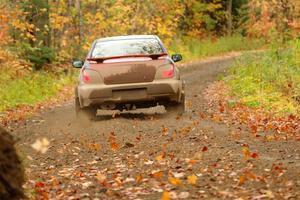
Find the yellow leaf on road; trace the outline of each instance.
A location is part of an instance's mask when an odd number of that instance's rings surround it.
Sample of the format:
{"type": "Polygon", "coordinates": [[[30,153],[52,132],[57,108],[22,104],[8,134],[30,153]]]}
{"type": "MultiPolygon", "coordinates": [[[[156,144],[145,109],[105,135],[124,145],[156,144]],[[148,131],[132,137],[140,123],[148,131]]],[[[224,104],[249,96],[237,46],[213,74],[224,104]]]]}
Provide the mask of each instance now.
{"type": "Polygon", "coordinates": [[[42,154],[46,153],[49,147],[50,143],[47,138],[41,138],[43,139],[38,139],[35,141],[36,142],[32,144],[31,147],[38,152],[42,153],[42,154]]]}
{"type": "Polygon", "coordinates": [[[111,142],[110,146],[111,144],[111,148],[113,151],[117,151],[119,148],[119,144],[115,142],[111,142]]]}
{"type": "Polygon", "coordinates": [[[106,175],[102,174],[103,173],[98,173],[96,176],[97,180],[101,182],[101,183],[105,181],[106,179],[106,175]]]}
{"type": "Polygon", "coordinates": [[[243,175],[239,177],[239,185],[238,183],[239,186],[244,185],[247,179],[247,177],[243,175]]]}
{"type": "Polygon", "coordinates": [[[149,175],[152,177],[158,179],[162,178],[163,174],[163,172],[159,171],[154,171],[149,175]]]}
{"type": "Polygon", "coordinates": [[[136,178],[136,182],[139,183],[141,182],[143,178],[142,175],[137,175],[136,178]]]}
{"type": "Polygon", "coordinates": [[[161,200],[170,200],[170,193],[168,192],[163,192],[161,200]]]}
{"type": "Polygon", "coordinates": [[[181,183],[180,179],[176,178],[169,178],[169,182],[173,185],[180,185],[181,183]]]}
{"type": "Polygon", "coordinates": [[[158,161],[160,161],[166,157],[166,153],[164,152],[162,152],[161,155],[156,156],[155,159],[158,161]]]}
{"type": "Polygon", "coordinates": [[[193,184],[193,185],[197,183],[198,177],[197,176],[193,174],[193,175],[188,176],[187,179],[187,180],[189,184],[193,184]]]}
{"type": "Polygon", "coordinates": [[[243,147],[242,151],[244,155],[245,160],[246,159],[249,159],[250,155],[250,151],[248,147],[243,147]]]}
{"type": "Polygon", "coordinates": [[[161,161],[163,159],[163,155],[158,155],[160,156],[156,156],[155,158],[157,161],[161,161]]]}

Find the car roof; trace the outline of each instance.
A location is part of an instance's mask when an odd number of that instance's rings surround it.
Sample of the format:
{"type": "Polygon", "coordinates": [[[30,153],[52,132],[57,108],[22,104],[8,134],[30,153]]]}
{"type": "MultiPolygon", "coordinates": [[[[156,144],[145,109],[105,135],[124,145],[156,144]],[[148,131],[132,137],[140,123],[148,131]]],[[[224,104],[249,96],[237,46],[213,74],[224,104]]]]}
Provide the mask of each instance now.
{"type": "Polygon", "coordinates": [[[96,40],[97,42],[112,41],[121,40],[136,39],[157,39],[157,36],[155,35],[128,35],[124,36],[117,36],[102,38],[100,38],[96,40]]]}

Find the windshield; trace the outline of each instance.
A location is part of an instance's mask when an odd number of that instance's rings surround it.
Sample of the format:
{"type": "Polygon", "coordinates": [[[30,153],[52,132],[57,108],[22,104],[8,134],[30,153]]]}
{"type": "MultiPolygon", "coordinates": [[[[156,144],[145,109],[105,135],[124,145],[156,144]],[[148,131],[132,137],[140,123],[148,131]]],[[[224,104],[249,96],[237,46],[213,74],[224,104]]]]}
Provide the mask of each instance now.
{"type": "Polygon", "coordinates": [[[157,39],[128,39],[126,40],[104,41],[97,42],[92,52],[92,58],[109,57],[120,56],[142,54],[142,55],[157,54],[161,54],[165,52],[163,50],[157,39]]]}

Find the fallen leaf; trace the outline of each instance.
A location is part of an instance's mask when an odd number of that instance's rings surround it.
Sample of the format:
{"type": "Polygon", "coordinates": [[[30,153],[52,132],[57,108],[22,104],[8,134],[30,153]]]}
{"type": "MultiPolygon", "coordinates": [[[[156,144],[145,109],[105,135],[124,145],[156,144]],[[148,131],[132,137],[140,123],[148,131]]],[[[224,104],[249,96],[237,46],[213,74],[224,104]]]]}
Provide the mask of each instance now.
{"type": "Polygon", "coordinates": [[[250,156],[251,155],[248,147],[243,147],[242,150],[243,154],[245,159],[248,159],[250,156]]]}
{"type": "Polygon", "coordinates": [[[182,173],[173,173],[174,177],[177,178],[181,178],[185,175],[182,171],[182,173]]]}
{"type": "Polygon", "coordinates": [[[119,148],[119,144],[115,142],[111,142],[111,144],[110,145],[112,150],[117,151],[119,148]]]}
{"type": "Polygon", "coordinates": [[[202,149],[202,152],[204,152],[208,150],[208,147],[204,146],[202,149]]]}
{"type": "Polygon", "coordinates": [[[45,184],[42,182],[37,182],[36,184],[35,182],[35,187],[45,187],[45,184]]]}
{"type": "Polygon", "coordinates": [[[101,173],[98,173],[96,176],[97,180],[101,182],[102,184],[106,179],[108,177],[105,177],[107,176],[101,173]]]}
{"type": "Polygon", "coordinates": [[[137,141],[141,141],[141,139],[142,135],[140,133],[136,138],[137,141]]]}
{"type": "Polygon", "coordinates": [[[153,161],[149,160],[143,163],[147,165],[151,165],[155,162],[153,161]]]}
{"type": "Polygon", "coordinates": [[[135,147],[134,146],[134,144],[127,142],[126,142],[124,147],[129,148],[135,147]]]}
{"type": "Polygon", "coordinates": [[[42,154],[46,153],[49,147],[50,143],[47,138],[41,138],[43,139],[38,139],[35,141],[36,142],[32,144],[31,147],[38,152],[42,153],[42,154]]]}
{"type": "Polygon", "coordinates": [[[197,163],[197,160],[190,159],[189,161],[188,159],[188,163],[191,165],[195,165],[193,164],[197,163]]]}
{"type": "Polygon", "coordinates": [[[163,125],[161,129],[162,135],[167,135],[169,133],[169,129],[163,125]]]}
{"type": "Polygon", "coordinates": [[[165,152],[162,152],[162,154],[155,157],[156,160],[159,161],[160,161],[165,158],[166,154],[165,152]]]}
{"type": "Polygon", "coordinates": [[[258,158],[258,154],[257,153],[253,153],[252,152],[251,157],[255,159],[258,158]]]}
{"type": "Polygon", "coordinates": [[[194,185],[197,183],[198,177],[197,176],[193,174],[193,175],[188,176],[187,179],[188,183],[194,185]]]}
{"type": "Polygon", "coordinates": [[[173,185],[180,185],[181,183],[180,179],[176,178],[169,178],[169,182],[173,185]]]}
{"type": "Polygon", "coordinates": [[[179,199],[185,199],[189,197],[189,192],[181,192],[178,196],[179,199]]]}
{"type": "Polygon", "coordinates": [[[160,171],[155,171],[151,173],[150,176],[155,177],[153,178],[160,179],[163,175],[164,174],[160,171]]]}
{"type": "Polygon", "coordinates": [[[196,152],[193,157],[193,159],[197,160],[201,160],[203,157],[203,152],[196,152]]]}
{"type": "Polygon", "coordinates": [[[96,143],[90,143],[89,145],[89,149],[93,151],[100,151],[101,147],[101,145],[96,143]]]}
{"type": "Polygon", "coordinates": [[[251,179],[255,180],[257,178],[255,174],[249,171],[248,170],[245,174],[245,175],[247,179],[251,179]]]}
{"type": "Polygon", "coordinates": [[[163,192],[161,199],[162,200],[170,200],[170,193],[165,191],[166,192],[163,192]]]}
{"type": "Polygon", "coordinates": [[[142,175],[137,175],[135,180],[136,180],[137,183],[140,183],[141,182],[143,178],[142,175]]]}
{"type": "Polygon", "coordinates": [[[201,112],[202,113],[199,113],[200,118],[204,119],[206,117],[205,113],[201,112]]]}
{"type": "Polygon", "coordinates": [[[271,199],[275,198],[275,197],[272,191],[268,190],[266,192],[267,197],[271,199]]]}
{"type": "Polygon", "coordinates": [[[268,141],[275,140],[275,137],[273,136],[269,135],[267,136],[266,137],[267,142],[268,141]]]}
{"type": "Polygon", "coordinates": [[[178,196],[176,192],[174,191],[172,191],[168,194],[170,194],[170,198],[173,199],[178,199],[178,196]]]}
{"type": "Polygon", "coordinates": [[[156,156],[155,158],[157,161],[161,161],[163,159],[163,155],[158,155],[160,156],[156,156]]]}
{"type": "Polygon", "coordinates": [[[89,181],[90,182],[86,182],[82,183],[83,190],[84,189],[86,189],[92,185],[93,183],[89,181]]]}
{"type": "Polygon", "coordinates": [[[113,151],[117,151],[120,147],[118,143],[116,141],[116,137],[114,132],[111,132],[109,138],[109,140],[110,146],[113,151]]]}
{"type": "Polygon", "coordinates": [[[222,104],[219,108],[219,110],[222,114],[225,110],[225,109],[223,105],[222,104]]]}
{"type": "Polygon", "coordinates": [[[243,183],[244,185],[247,179],[246,176],[242,175],[239,177],[239,186],[243,185],[243,183]]]}
{"type": "Polygon", "coordinates": [[[129,177],[125,179],[124,182],[124,183],[133,182],[136,180],[133,178],[129,178],[129,177]]]}

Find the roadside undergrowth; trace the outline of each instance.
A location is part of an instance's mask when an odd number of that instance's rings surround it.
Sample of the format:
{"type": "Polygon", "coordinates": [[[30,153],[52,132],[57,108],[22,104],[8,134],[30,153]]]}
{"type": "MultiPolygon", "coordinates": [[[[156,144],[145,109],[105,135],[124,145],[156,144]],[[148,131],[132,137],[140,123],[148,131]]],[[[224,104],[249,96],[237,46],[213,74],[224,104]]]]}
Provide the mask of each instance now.
{"type": "Polygon", "coordinates": [[[24,120],[30,117],[35,115],[43,110],[49,109],[50,108],[55,107],[69,101],[73,97],[74,93],[74,89],[73,85],[61,85],[56,91],[56,92],[52,94],[55,96],[49,96],[46,98],[40,101],[30,104],[20,104],[14,107],[15,108],[8,109],[0,113],[0,125],[4,126],[8,126],[10,123],[14,122],[16,123],[24,120]]]}
{"type": "Polygon", "coordinates": [[[21,120],[32,115],[39,110],[51,106],[56,102],[57,103],[70,98],[73,94],[73,87],[70,86],[74,84],[76,74],[72,72],[68,73],[62,69],[54,71],[52,70],[43,70],[34,72],[31,70],[30,63],[18,58],[7,51],[0,51],[0,124],[5,125],[9,122],[21,120]]]}
{"type": "Polygon", "coordinates": [[[181,53],[183,56],[183,62],[189,62],[193,60],[197,60],[213,56],[222,55],[226,53],[233,52],[251,50],[255,50],[260,49],[265,47],[266,45],[265,41],[261,39],[250,38],[239,35],[232,35],[234,36],[212,37],[200,40],[198,39],[186,37],[183,37],[179,39],[175,39],[169,48],[170,54],[175,53],[181,53]]]}
{"type": "Polygon", "coordinates": [[[11,76],[2,77],[0,81],[2,86],[0,89],[0,97],[1,101],[0,106],[0,111],[4,111],[24,105],[34,105],[35,103],[39,103],[46,100],[55,95],[66,85],[70,85],[73,81],[71,76],[67,75],[63,75],[59,74],[59,75],[54,74],[45,72],[37,72],[14,80],[11,76]]]}
{"type": "Polygon", "coordinates": [[[285,48],[276,48],[255,54],[247,54],[241,57],[234,67],[231,68],[228,75],[220,81],[210,85],[205,92],[205,95],[209,105],[214,111],[213,117],[222,121],[230,123],[246,125],[255,137],[261,137],[269,140],[286,139],[295,138],[300,141],[300,63],[299,59],[300,53],[300,41],[296,40],[287,45],[285,48]]]}
{"type": "Polygon", "coordinates": [[[300,118],[300,59],[299,61],[300,53],[300,40],[296,40],[283,49],[277,48],[257,54],[247,54],[242,57],[230,71],[228,76],[224,79],[229,89],[230,95],[235,96],[238,100],[240,102],[250,107],[257,108],[264,108],[264,110],[271,112],[275,115],[280,116],[285,116],[294,115],[300,118]]]}
{"type": "MultiPolygon", "coordinates": [[[[247,126],[248,130],[252,133],[253,137],[260,138],[267,141],[276,140],[287,140],[291,139],[300,140],[300,118],[292,114],[283,116],[274,115],[271,111],[266,110],[262,107],[251,107],[239,101],[234,97],[229,95],[230,88],[226,84],[224,81],[217,81],[212,84],[206,89],[204,93],[204,97],[208,103],[209,108],[212,110],[211,116],[212,120],[221,121],[229,125],[234,124],[238,126],[247,126]]],[[[230,134],[238,135],[239,133],[234,132],[230,134]]]]}

